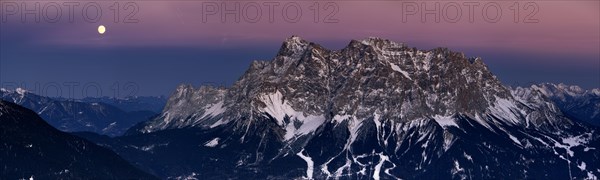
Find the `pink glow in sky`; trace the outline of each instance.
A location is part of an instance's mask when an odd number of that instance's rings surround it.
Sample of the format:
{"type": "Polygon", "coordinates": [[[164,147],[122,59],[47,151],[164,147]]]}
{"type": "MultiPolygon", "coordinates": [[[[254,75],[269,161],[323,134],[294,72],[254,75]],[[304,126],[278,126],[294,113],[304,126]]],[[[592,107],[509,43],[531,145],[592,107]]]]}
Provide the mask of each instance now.
{"type": "MultiPolygon", "coordinates": [[[[75,8],[75,22],[71,23],[67,22],[66,15],[59,23],[32,23],[33,17],[26,23],[20,23],[20,15],[8,14],[4,8],[3,16],[7,21],[6,25],[24,29],[31,42],[54,45],[115,46],[240,46],[259,43],[277,43],[291,35],[298,35],[334,49],[340,48],[351,39],[360,39],[373,36],[430,47],[446,47],[464,49],[488,49],[545,53],[574,54],[572,53],[597,55],[600,48],[600,38],[599,1],[531,1],[532,3],[521,1],[423,1],[333,1],[329,3],[320,0],[319,22],[314,23],[314,2],[310,1],[202,1],[145,1],[134,2],[139,11],[133,16],[140,22],[127,24],[120,22],[115,24],[113,12],[110,7],[114,2],[97,1],[103,11],[103,17],[97,22],[91,23],[83,21],[78,12],[87,1],[81,1],[81,6],[75,8]],[[302,14],[298,22],[289,22],[284,19],[283,9],[289,2],[300,7],[302,14]],[[235,3],[239,4],[240,23],[234,22],[234,14],[225,15],[227,21],[222,23],[220,9],[212,14],[204,9],[211,7],[235,9],[235,3]],[[435,9],[436,2],[440,8],[432,14],[425,15],[426,22],[421,21],[421,9],[435,9]],[[256,5],[261,8],[262,16],[258,22],[251,22],[246,18],[256,17],[256,5]],[[108,33],[100,37],[95,30],[101,24],[107,27],[108,33]],[[273,22],[269,22],[269,8],[264,3],[279,4],[273,8],[273,22]],[[495,17],[498,9],[503,12],[498,22],[487,22],[495,17]],[[322,22],[331,14],[330,20],[338,20],[334,23],[322,22]],[[456,21],[457,10],[458,6],[462,12],[460,18],[456,21]],[[435,22],[435,12],[440,16],[440,22],[435,22]],[[420,8],[413,13],[408,12],[415,7],[420,8]],[[525,24],[524,19],[535,22],[525,24]],[[472,16],[469,7],[473,7],[472,16]],[[516,14],[518,22],[514,22],[516,14]],[[514,9],[519,9],[518,15],[514,9]],[[470,23],[470,16],[474,19],[470,23]]],[[[126,2],[121,2],[120,18],[124,18],[134,9],[123,9],[126,2]]],[[[296,16],[295,6],[288,6],[287,15],[292,18],[296,16]]],[[[36,1],[25,1],[29,6],[36,1]]],[[[41,1],[42,7],[49,2],[41,1]]]]}
{"type": "MultiPolygon", "coordinates": [[[[57,15],[52,9],[46,8],[51,3],[62,6],[64,1],[1,0],[0,5],[0,36],[2,47],[2,78],[17,81],[39,81],[40,76],[36,73],[24,78],[18,67],[34,67],[49,80],[70,79],[81,76],[74,71],[65,71],[65,66],[84,72],[96,72],[98,80],[107,80],[103,74],[107,72],[119,80],[130,77],[139,82],[152,82],[147,85],[160,90],[163,94],[172,90],[169,86],[155,86],[157,78],[173,86],[178,82],[215,81],[214,77],[223,77],[220,81],[232,82],[247,68],[247,62],[256,59],[267,59],[273,56],[285,38],[295,35],[320,44],[329,49],[341,49],[352,39],[363,39],[369,37],[379,37],[405,43],[409,46],[425,50],[437,47],[447,47],[453,50],[463,52],[468,56],[481,56],[490,67],[505,83],[537,81],[544,82],[560,82],[597,88],[600,84],[600,1],[594,0],[562,1],[558,0],[544,1],[375,1],[319,1],[319,15],[315,23],[315,1],[197,1],[193,0],[175,1],[133,1],[133,6],[127,6],[127,1],[119,1],[119,22],[115,22],[114,1],[67,1],[80,4],[74,10],[73,22],[69,22],[68,9],[63,6],[61,20],[55,23],[47,22],[49,15],[57,15]],[[40,23],[34,21],[35,15],[25,15],[25,23],[12,6],[20,7],[25,3],[29,9],[39,2],[42,14],[40,23]],[[81,8],[90,3],[97,3],[103,14],[97,21],[85,22],[81,8]],[[175,60],[188,70],[180,70],[167,78],[154,75],[175,60]],[[302,9],[302,14],[297,22],[290,22],[296,15],[295,7],[288,7],[287,16],[283,15],[283,9],[290,3],[302,9]],[[222,8],[235,9],[235,2],[240,4],[239,10],[225,16],[225,23],[221,18],[222,8]],[[132,16],[138,23],[123,23],[135,7],[139,10],[132,16]],[[275,4],[272,23],[269,18],[269,9],[265,4],[275,4]],[[147,66],[133,71],[120,63],[132,66],[143,64],[147,66]],[[256,7],[260,7],[262,14],[256,23],[251,21],[256,17],[256,7]],[[99,25],[106,25],[106,34],[100,35],[97,31],[99,25]],[[425,9],[432,13],[426,14],[423,21],[421,12],[425,9]],[[235,15],[240,15],[240,22],[234,22],[235,15]],[[503,11],[496,22],[497,10],[503,11]],[[440,22],[435,21],[435,15],[439,15],[440,22]],[[116,76],[120,74],[134,74],[130,76],[116,76]],[[138,63],[150,60],[154,63],[138,63]],[[461,12],[458,19],[457,6],[461,12]],[[472,5],[473,15],[469,12],[472,5]]],[[[95,15],[94,8],[87,12],[91,17],[95,15]]]]}

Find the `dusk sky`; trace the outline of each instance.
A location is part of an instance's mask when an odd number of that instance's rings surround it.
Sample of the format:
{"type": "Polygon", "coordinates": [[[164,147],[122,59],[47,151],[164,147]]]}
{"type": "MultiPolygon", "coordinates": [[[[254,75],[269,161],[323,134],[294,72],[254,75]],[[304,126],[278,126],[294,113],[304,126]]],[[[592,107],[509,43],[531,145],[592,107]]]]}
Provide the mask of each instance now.
{"type": "Polygon", "coordinates": [[[352,39],[379,37],[403,43],[424,50],[441,47],[463,52],[468,56],[479,56],[506,85],[526,85],[532,82],[550,82],[577,85],[587,88],[600,88],[600,1],[463,1],[319,1],[318,8],[314,1],[227,1],[223,4],[219,1],[131,1],[77,1],[1,1],[0,3],[0,81],[3,88],[14,88],[15,84],[48,96],[68,96],[66,84],[79,83],[74,89],[76,97],[96,95],[83,93],[84,86],[94,84],[101,86],[103,96],[113,96],[118,85],[118,96],[133,95],[169,95],[180,83],[230,85],[241,76],[253,60],[269,60],[274,57],[285,38],[296,35],[334,50],[341,49],[352,39]],[[46,89],[56,84],[60,85],[61,93],[46,89]],[[97,30],[99,25],[106,26],[106,32],[100,35],[97,30]],[[124,88],[132,83],[138,88],[137,92],[124,88]],[[69,18],[69,4],[73,6],[72,23],[69,18]],[[95,9],[101,9],[102,15],[97,18],[95,9]],[[35,3],[39,3],[39,11],[35,11],[35,3]],[[115,17],[115,9],[119,9],[119,15],[115,17]],[[239,23],[234,19],[239,15],[239,23]]]}

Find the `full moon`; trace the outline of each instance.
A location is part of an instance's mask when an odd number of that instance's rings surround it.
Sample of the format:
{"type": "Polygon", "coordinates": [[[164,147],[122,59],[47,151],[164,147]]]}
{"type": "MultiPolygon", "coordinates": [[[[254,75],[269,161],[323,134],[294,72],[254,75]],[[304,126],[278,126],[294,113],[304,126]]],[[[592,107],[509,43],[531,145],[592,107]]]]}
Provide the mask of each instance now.
{"type": "Polygon", "coordinates": [[[98,27],[98,30],[99,34],[104,34],[106,30],[105,26],[101,25],[98,27]]]}

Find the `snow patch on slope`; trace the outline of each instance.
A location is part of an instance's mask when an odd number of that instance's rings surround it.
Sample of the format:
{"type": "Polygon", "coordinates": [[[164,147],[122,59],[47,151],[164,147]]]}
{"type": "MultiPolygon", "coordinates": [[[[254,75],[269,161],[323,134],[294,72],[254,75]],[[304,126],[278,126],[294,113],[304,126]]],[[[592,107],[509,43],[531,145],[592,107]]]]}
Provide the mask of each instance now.
{"type": "Polygon", "coordinates": [[[313,179],[314,163],[310,157],[303,154],[304,150],[303,148],[301,151],[296,154],[297,155],[305,161],[306,161],[307,165],[306,176],[303,178],[309,179],[313,179]]]}
{"type": "Polygon", "coordinates": [[[204,145],[204,146],[209,147],[214,147],[218,145],[219,143],[220,138],[216,137],[218,138],[211,139],[213,140],[207,141],[204,145]]]}
{"type": "Polygon", "coordinates": [[[519,139],[512,135],[507,133],[507,134],[511,140],[517,144],[522,146],[521,141],[520,143],[519,139]]]}
{"type": "Polygon", "coordinates": [[[517,115],[520,111],[518,107],[515,104],[515,103],[509,100],[502,98],[496,96],[495,98],[496,100],[492,107],[488,108],[488,109],[491,113],[497,117],[502,119],[508,122],[513,122],[511,123],[516,124],[519,118],[517,115]]]}
{"type": "Polygon", "coordinates": [[[412,78],[410,77],[408,72],[401,69],[400,67],[393,63],[390,63],[391,68],[395,71],[399,72],[404,75],[407,79],[412,80],[412,78]]]}
{"type": "Polygon", "coordinates": [[[16,90],[15,90],[19,95],[23,96],[27,91],[25,89],[21,88],[16,88],[16,90]]]}
{"type": "Polygon", "coordinates": [[[286,133],[283,138],[287,141],[294,138],[300,136],[308,134],[314,131],[325,122],[325,117],[322,115],[311,115],[305,116],[304,112],[297,111],[293,109],[289,103],[283,99],[283,95],[278,91],[274,93],[270,94],[261,96],[260,100],[267,105],[261,110],[276,120],[278,125],[282,127],[285,127],[286,133]],[[289,120],[287,123],[285,120],[286,116],[289,120]]]}
{"type": "Polygon", "coordinates": [[[350,118],[352,116],[350,115],[335,115],[333,118],[334,122],[339,123],[340,123],[345,120],[350,118]]]}
{"type": "Polygon", "coordinates": [[[219,101],[218,103],[205,107],[206,110],[204,114],[201,118],[202,119],[208,117],[214,117],[225,112],[226,110],[227,109],[223,107],[223,101],[219,101]]]}
{"type": "Polygon", "coordinates": [[[380,160],[376,166],[375,166],[373,175],[373,179],[378,180],[380,179],[380,174],[382,166],[385,161],[389,161],[389,160],[388,156],[387,156],[382,153],[377,154],[379,155],[380,160]]]}
{"type": "Polygon", "coordinates": [[[438,124],[444,128],[446,128],[450,126],[453,126],[458,127],[458,124],[457,124],[452,116],[443,116],[437,115],[432,118],[438,123],[438,124]]]}

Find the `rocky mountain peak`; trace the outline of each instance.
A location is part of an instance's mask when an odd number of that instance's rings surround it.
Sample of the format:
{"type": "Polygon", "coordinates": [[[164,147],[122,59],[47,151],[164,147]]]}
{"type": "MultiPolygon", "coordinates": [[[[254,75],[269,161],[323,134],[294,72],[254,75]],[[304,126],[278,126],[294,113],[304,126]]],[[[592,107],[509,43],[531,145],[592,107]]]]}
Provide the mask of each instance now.
{"type": "MultiPolygon", "coordinates": [[[[151,132],[157,129],[187,126],[214,126],[224,124],[230,120],[241,119],[247,120],[234,121],[237,127],[245,127],[258,123],[252,119],[267,118],[272,120],[261,120],[262,123],[273,123],[285,132],[282,138],[288,140],[293,137],[305,135],[326,122],[341,122],[351,120],[356,124],[375,116],[384,117],[391,121],[404,122],[435,117],[453,117],[456,113],[480,118],[483,123],[490,117],[498,116],[503,121],[513,124],[525,123],[516,119],[529,113],[548,106],[534,106],[539,109],[525,107],[501,83],[487,68],[480,58],[470,58],[459,52],[455,52],[445,48],[438,48],[431,50],[419,50],[415,48],[409,48],[404,44],[380,38],[368,38],[364,40],[352,40],[346,48],[339,50],[329,50],[296,36],[292,36],[284,41],[278,54],[270,61],[256,61],[251,64],[249,69],[231,88],[223,89],[206,88],[194,89],[189,86],[181,86],[170,100],[162,115],[146,128],[145,132],[151,132]],[[311,129],[303,129],[303,124],[311,124],[311,129]]],[[[541,115],[535,118],[545,117],[541,115]]]]}
{"type": "Polygon", "coordinates": [[[284,41],[278,53],[278,56],[287,56],[294,57],[301,56],[306,50],[311,43],[297,36],[291,36],[284,41]]]}

